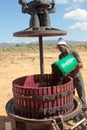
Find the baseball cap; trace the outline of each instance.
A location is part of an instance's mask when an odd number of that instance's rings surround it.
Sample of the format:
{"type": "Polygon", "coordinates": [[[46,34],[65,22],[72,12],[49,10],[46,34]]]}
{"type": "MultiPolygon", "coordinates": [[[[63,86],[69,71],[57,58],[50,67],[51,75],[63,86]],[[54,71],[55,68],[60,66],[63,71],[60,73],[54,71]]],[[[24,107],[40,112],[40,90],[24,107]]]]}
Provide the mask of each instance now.
{"type": "Polygon", "coordinates": [[[67,45],[66,41],[64,40],[62,39],[64,38],[59,38],[57,44],[58,45],[67,45]]]}

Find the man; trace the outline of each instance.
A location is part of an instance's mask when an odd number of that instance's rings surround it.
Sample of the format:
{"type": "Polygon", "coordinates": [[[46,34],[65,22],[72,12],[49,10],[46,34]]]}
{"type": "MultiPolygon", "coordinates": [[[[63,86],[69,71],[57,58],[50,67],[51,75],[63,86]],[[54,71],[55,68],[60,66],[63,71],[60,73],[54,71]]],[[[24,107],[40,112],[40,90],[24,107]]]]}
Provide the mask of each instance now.
{"type": "Polygon", "coordinates": [[[78,64],[75,69],[71,72],[69,74],[73,79],[74,87],[76,88],[78,95],[82,102],[82,110],[85,111],[87,110],[87,107],[85,97],[84,84],[83,80],[80,70],[81,67],[82,69],[83,65],[80,58],[78,53],[74,50],[69,50],[68,46],[67,48],[67,43],[61,38],[59,38],[58,41],[57,46],[59,50],[61,53],[59,56],[59,59],[61,59],[69,54],[71,54],[77,59],[78,63],[78,64]]]}

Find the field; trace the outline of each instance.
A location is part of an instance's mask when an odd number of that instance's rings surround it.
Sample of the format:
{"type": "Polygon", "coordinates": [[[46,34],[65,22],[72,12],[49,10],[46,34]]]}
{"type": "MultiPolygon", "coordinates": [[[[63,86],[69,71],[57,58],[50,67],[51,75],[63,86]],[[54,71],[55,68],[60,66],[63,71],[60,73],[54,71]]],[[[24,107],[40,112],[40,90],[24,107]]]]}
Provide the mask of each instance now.
{"type": "MultiPolygon", "coordinates": [[[[5,122],[7,122],[11,120],[7,115],[6,113],[5,106],[8,101],[13,97],[12,92],[12,81],[17,78],[20,77],[28,75],[39,74],[40,74],[40,65],[39,54],[39,50],[38,46],[35,45],[34,47],[32,46],[23,46],[17,45],[14,47],[1,47],[0,50],[0,130],[5,130],[5,122]]],[[[46,46],[48,47],[44,47],[44,73],[51,73],[51,64],[56,61],[57,61],[59,52],[58,51],[55,46],[56,45],[51,46],[51,45],[46,46]]],[[[87,47],[86,49],[85,45],[80,47],[80,46],[71,45],[71,48],[75,48],[79,53],[82,60],[84,66],[81,70],[84,80],[86,96],[86,100],[87,98],[87,47]]],[[[13,130],[14,128],[14,124],[12,124],[13,130]]]]}

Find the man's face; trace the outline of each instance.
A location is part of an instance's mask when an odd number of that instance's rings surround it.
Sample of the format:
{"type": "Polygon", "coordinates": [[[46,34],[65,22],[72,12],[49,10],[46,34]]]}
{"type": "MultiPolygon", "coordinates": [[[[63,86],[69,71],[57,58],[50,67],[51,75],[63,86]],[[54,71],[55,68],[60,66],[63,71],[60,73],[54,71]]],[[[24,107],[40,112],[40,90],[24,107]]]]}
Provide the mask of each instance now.
{"type": "Polygon", "coordinates": [[[66,50],[66,46],[62,44],[63,45],[57,45],[58,48],[60,52],[65,52],[66,50]]]}

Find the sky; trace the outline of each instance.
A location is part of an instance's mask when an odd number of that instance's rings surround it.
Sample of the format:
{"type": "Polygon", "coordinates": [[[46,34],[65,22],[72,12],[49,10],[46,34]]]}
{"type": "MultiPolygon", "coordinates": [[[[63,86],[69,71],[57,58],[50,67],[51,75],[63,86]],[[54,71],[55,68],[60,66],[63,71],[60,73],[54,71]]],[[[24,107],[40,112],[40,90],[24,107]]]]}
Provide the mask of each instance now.
{"type": "MultiPolygon", "coordinates": [[[[87,41],[87,0],[55,0],[55,5],[56,9],[55,13],[53,13],[49,14],[51,22],[51,27],[58,29],[59,29],[63,30],[67,32],[67,35],[63,36],[59,36],[66,40],[75,41],[87,41]]],[[[23,42],[27,43],[36,41],[39,38],[33,38],[27,37],[29,38],[24,38],[14,37],[13,34],[15,32],[17,32],[25,29],[29,27],[30,15],[26,14],[23,14],[21,10],[21,5],[18,4],[18,0],[1,0],[0,3],[0,42],[16,43],[23,42]]],[[[49,40],[57,39],[60,37],[58,36],[55,37],[51,36],[53,37],[49,37],[43,38],[49,40]]],[[[32,0],[26,0],[26,2],[30,2],[32,0]]],[[[47,0],[51,2],[53,1],[51,0],[47,0]]]]}

